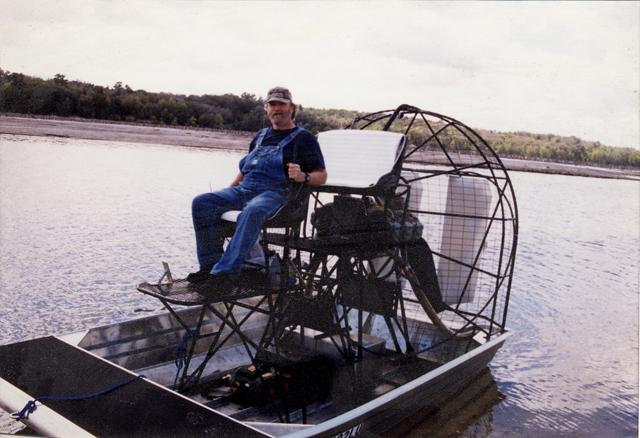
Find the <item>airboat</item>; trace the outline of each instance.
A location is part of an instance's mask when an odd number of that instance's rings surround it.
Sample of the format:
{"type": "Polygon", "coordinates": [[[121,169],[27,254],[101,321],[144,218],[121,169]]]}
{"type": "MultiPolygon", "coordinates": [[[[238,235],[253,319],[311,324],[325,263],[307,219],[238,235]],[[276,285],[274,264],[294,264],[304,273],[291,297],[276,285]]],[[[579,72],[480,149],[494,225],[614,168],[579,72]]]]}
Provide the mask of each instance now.
{"type": "MultiPolygon", "coordinates": [[[[330,175],[326,185],[293,187],[288,204],[265,224],[262,235],[237,284],[224,290],[209,290],[198,283],[174,280],[166,264],[159,281],[139,285],[136,290],[162,303],[167,312],[63,336],[52,336],[0,346],[0,407],[14,414],[35,433],[52,436],[111,435],[151,436],[346,437],[379,435],[407,427],[477,379],[509,336],[506,324],[518,235],[517,206],[511,180],[499,157],[473,129],[449,117],[404,104],[396,108],[356,117],[346,129],[321,132],[318,137],[330,175]]],[[[224,215],[226,232],[231,236],[239,211],[224,215]]]]}

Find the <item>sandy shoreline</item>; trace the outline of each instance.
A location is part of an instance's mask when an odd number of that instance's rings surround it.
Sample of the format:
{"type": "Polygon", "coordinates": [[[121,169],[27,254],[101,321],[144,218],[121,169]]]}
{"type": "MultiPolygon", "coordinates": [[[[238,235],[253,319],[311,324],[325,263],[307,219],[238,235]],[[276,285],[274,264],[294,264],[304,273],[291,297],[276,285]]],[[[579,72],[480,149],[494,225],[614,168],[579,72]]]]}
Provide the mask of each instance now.
{"type": "MultiPolygon", "coordinates": [[[[254,133],[194,128],[171,127],[77,119],[31,117],[0,114],[0,134],[7,134],[37,136],[48,136],[113,141],[170,145],[229,150],[246,151],[254,133]]],[[[640,170],[627,170],[599,168],[566,164],[504,158],[503,161],[508,170],[606,178],[627,179],[640,180],[640,170]]]]}
{"type": "Polygon", "coordinates": [[[171,145],[206,148],[246,151],[250,142],[254,134],[235,131],[231,131],[200,129],[188,129],[177,127],[171,127],[124,123],[118,123],[72,119],[23,117],[0,115],[0,134],[8,134],[38,136],[47,136],[112,141],[171,145]]]}

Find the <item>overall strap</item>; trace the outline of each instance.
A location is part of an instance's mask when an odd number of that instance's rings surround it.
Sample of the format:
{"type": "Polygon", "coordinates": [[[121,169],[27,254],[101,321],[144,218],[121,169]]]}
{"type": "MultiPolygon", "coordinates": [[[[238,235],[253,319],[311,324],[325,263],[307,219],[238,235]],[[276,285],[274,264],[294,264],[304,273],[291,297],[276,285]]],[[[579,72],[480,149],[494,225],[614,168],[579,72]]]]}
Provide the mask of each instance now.
{"type": "Polygon", "coordinates": [[[296,127],[294,131],[293,131],[286,137],[278,143],[278,147],[282,147],[286,145],[292,141],[297,135],[303,131],[303,129],[299,127],[296,127]]]}
{"type": "MultiPolygon", "coordinates": [[[[305,184],[295,183],[290,180],[289,183],[288,204],[294,205],[296,209],[302,206],[305,188],[305,184]]],[[[303,131],[303,128],[296,127],[296,130],[289,134],[289,136],[282,141],[278,146],[283,146],[293,140],[297,135],[303,131]]],[[[292,162],[298,164],[298,145],[297,143],[293,145],[293,158],[292,162]]]]}
{"type": "Polygon", "coordinates": [[[266,135],[269,128],[265,128],[261,129],[258,135],[258,137],[256,141],[256,148],[261,146],[263,140],[266,135]]]}

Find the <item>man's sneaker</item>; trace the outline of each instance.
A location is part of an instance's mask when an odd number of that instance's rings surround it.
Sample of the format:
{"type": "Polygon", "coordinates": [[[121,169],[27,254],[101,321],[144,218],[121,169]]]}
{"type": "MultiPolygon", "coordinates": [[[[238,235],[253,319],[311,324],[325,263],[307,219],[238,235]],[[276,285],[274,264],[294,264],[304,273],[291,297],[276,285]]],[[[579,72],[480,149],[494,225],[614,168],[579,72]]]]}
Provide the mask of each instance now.
{"type": "Polygon", "coordinates": [[[192,273],[188,274],[186,278],[187,282],[194,283],[201,282],[207,279],[210,275],[210,269],[200,269],[199,271],[192,273]]]}

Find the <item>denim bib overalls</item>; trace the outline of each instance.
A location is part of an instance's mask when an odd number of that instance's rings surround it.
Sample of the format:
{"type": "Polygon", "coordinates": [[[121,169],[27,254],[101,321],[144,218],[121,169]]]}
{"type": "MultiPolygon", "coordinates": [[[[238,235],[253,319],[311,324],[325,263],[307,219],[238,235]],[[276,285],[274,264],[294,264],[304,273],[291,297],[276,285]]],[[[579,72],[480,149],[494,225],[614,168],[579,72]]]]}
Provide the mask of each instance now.
{"type": "Polygon", "coordinates": [[[260,131],[256,142],[256,146],[241,162],[241,171],[244,176],[240,186],[248,190],[259,191],[273,190],[276,191],[286,191],[288,187],[288,177],[283,171],[283,148],[288,144],[296,137],[301,130],[300,128],[296,128],[286,137],[276,145],[261,145],[268,131],[268,127],[260,131]]]}
{"type": "Polygon", "coordinates": [[[239,185],[211,193],[206,193],[195,198],[192,205],[192,211],[196,240],[198,259],[201,269],[210,269],[213,274],[227,273],[233,276],[238,275],[249,251],[258,239],[263,224],[287,201],[288,189],[288,176],[284,173],[283,150],[303,129],[296,128],[276,145],[262,145],[269,128],[264,128],[258,135],[255,148],[241,160],[240,167],[244,178],[239,185]],[[223,238],[220,231],[221,215],[228,210],[243,210],[238,217],[234,234],[225,252],[223,250],[223,238]]]}

